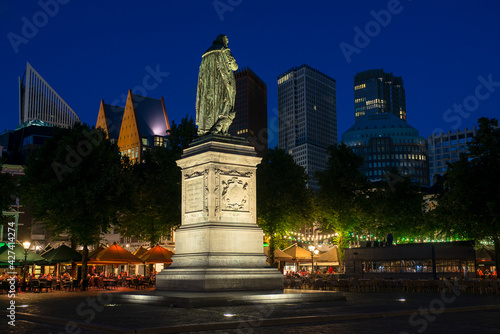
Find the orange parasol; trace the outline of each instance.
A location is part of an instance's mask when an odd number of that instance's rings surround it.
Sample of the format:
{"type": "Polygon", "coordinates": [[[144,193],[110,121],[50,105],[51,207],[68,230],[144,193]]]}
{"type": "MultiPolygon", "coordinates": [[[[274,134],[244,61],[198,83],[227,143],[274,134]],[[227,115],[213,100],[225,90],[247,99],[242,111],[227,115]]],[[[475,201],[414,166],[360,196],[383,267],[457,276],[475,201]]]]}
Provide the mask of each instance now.
{"type": "Polygon", "coordinates": [[[171,258],[174,254],[172,251],[168,250],[161,246],[157,245],[142,255],[141,258],[145,263],[172,263],[172,259],[171,258]]]}
{"type": "Polygon", "coordinates": [[[115,243],[111,246],[105,249],[97,254],[96,258],[88,262],[91,264],[121,264],[126,263],[137,264],[141,264],[144,262],[139,258],[115,243]]]}

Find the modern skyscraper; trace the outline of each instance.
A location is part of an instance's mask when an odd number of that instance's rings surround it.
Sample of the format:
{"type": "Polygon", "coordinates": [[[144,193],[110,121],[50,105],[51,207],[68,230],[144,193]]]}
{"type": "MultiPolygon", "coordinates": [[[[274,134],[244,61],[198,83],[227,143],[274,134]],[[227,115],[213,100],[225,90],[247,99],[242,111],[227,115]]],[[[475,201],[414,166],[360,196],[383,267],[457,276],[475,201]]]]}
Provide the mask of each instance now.
{"type": "Polygon", "coordinates": [[[80,120],[74,111],[69,106],[55,91],[33,68],[28,62],[27,68],[23,78],[19,78],[19,89],[20,107],[19,111],[20,119],[20,124],[35,120],[39,120],[54,126],[66,128],[70,127],[80,120]]]}
{"type": "Polygon", "coordinates": [[[259,156],[263,156],[267,149],[268,144],[267,121],[267,85],[249,68],[245,67],[235,73],[236,83],[235,113],[235,118],[229,128],[229,134],[246,138],[255,148],[259,156]]]}
{"type": "Polygon", "coordinates": [[[337,142],[336,89],[336,83],[334,79],[323,73],[305,64],[293,68],[278,76],[278,107],[279,129],[279,148],[283,149],[290,154],[298,165],[303,166],[310,178],[309,185],[310,189],[317,191],[319,189],[317,181],[314,177],[314,172],[326,169],[327,165],[327,148],[337,142]]]}
{"type": "Polygon", "coordinates": [[[447,170],[447,163],[452,163],[458,161],[460,154],[468,152],[468,143],[470,143],[476,135],[476,127],[474,127],[469,131],[466,127],[464,131],[457,130],[454,132],[448,131],[448,133],[442,133],[429,135],[427,141],[429,156],[429,162],[430,176],[432,177],[437,174],[443,175],[447,170]]]}
{"type": "Polygon", "coordinates": [[[358,122],[363,116],[368,114],[391,113],[406,122],[406,112],[405,91],[402,78],[394,76],[392,73],[386,73],[381,69],[375,69],[357,73],[354,77],[354,95],[355,121],[358,122]]]}
{"type": "Polygon", "coordinates": [[[387,177],[386,173],[392,169],[396,169],[400,175],[411,177],[412,181],[416,181],[425,186],[429,186],[429,171],[427,145],[425,138],[419,136],[418,131],[407,123],[402,120],[391,113],[372,114],[370,113],[360,119],[349,129],[342,135],[342,140],[345,144],[353,149],[355,153],[363,157],[364,161],[361,171],[370,181],[376,181],[387,177]]]}

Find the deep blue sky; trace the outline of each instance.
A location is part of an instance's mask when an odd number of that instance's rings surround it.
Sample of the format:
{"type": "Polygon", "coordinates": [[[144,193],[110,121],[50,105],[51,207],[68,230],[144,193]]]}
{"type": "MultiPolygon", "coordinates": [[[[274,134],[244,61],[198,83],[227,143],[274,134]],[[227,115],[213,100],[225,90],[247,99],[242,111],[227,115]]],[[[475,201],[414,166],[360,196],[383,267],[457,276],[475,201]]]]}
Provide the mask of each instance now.
{"type": "Polygon", "coordinates": [[[366,25],[374,29],[372,11],[378,12],[392,6],[393,1],[260,1],[250,0],[186,1],[72,1],[58,7],[58,12],[40,25],[37,33],[26,39],[27,44],[19,44],[17,53],[8,38],[10,32],[22,36],[23,17],[31,23],[36,19],[43,21],[42,7],[35,1],[1,0],[0,5],[0,34],[1,38],[0,85],[2,108],[0,115],[0,129],[14,129],[18,124],[18,96],[17,77],[23,75],[27,60],[77,113],[84,123],[95,124],[101,98],[107,103],[117,102],[130,89],[142,85],[148,67],[169,73],[155,89],[147,91],[147,95],[154,98],[164,97],[169,119],[179,121],[186,113],[194,117],[197,79],[201,56],[219,33],[228,34],[230,48],[240,67],[248,66],[267,83],[268,91],[268,116],[273,148],[277,143],[277,75],[305,63],[333,77],[337,84],[338,137],[354,123],[353,98],[353,77],[356,72],[379,68],[403,77],[406,93],[408,120],[425,138],[438,127],[446,131],[456,128],[472,127],[479,116],[498,117],[500,101],[500,5],[498,1],[444,1],[402,0],[393,10],[388,24],[371,33],[373,37],[347,60],[339,46],[343,42],[354,46],[355,28],[365,30],[366,25]],[[490,76],[497,86],[477,90],[480,76],[487,80],[490,76]],[[470,105],[460,114],[446,109],[465,102],[470,105]],[[219,14],[213,4],[231,9],[219,14]]]}

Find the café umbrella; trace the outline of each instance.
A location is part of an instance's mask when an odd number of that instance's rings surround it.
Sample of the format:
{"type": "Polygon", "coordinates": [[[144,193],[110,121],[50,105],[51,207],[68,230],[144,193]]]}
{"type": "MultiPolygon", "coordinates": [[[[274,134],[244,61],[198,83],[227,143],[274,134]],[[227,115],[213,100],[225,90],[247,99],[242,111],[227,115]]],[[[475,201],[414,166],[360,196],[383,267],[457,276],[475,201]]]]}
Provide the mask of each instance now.
{"type": "Polygon", "coordinates": [[[300,247],[296,244],[293,245],[283,250],[285,253],[292,256],[292,261],[296,263],[297,272],[298,270],[300,261],[301,262],[312,262],[311,253],[311,252],[305,249],[300,247]]]}
{"type": "Polygon", "coordinates": [[[16,244],[12,250],[7,244],[0,248],[0,266],[4,267],[11,265],[18,266],[22,264],[36,264],[41,263],[46,260],[41,256],[37,254],[30,250],[27,250],[26,263],[25,262],[25,250],[22,245],[16,244]]]}
{"type": "Polygon", "coordinates": [[[158,245],[156,245],[141,256],[142,261],[147,264],[156,263],[172,263],[172,259],[171,258],[174,254],[173,252],[165,248],[158,245]]]}
{"type": "Polygon", "coordinates": [[[98,253],[95,260],[98,262],[113,264],[119,264],[128,263],[137,264],[141,264],[144,262],[140,258],[134,255],[120,246],[116,243],[98,253]]]}
{"type": "Polygon", "coordinates": [[[64,263],[70,263],[78,261],[82,261],[82,254],[75,250],[63,244],[57,248],[49,250],[41,255],[46,259],[46,264],[51,265],[56,265],[56,270],[58,276],[59,274],[59,264],[64,263]]]}
{"type": "Polygon", "coordinates": [[[103,247],[105,246],[99,245],[99,247],[98,247],[90,253],[89,252],[88,259],[89,261],[94,260],[96,260],[97,255],[101,252],[107,248],[103,247]]]}
{"type": "Polygon", "coordinates": [[[47,264],[51,265],[55,264],[64,263],[69,263],[82,260],[82,254],[75,250],[63,244],[58,247],[59,248],[52,249],[42,254],[42,255],[46,260],[47,264]]]}
{"type": "Polygon", "coordinates": [[[128,264],[143,264],[142,260],[127,250],[123,248],[116,243],[98,252],[94,251],[93,254],[97,254],[92,258],[89,258],[88,264],[95,265],[113,265],[126,264],[128,269],[128,264]]]}
{"type": "Polygon", "coordinates": [[[137,250],[133,252],[134,255],[140,258],[148,251],[148,249],[142,246],[140,246],[137,250]]]}
{"type": "MultiPolygon", "coordinates": [[[[284,252],[279,249],[275,249],[274,252],[274,257],[275,261],[292,261],[293,259],[294,258],[290,255],[284,252]]],[[[269,258],[270,254],[269,246],[268,246],[264,248],[264,252],[269,258]]]]}

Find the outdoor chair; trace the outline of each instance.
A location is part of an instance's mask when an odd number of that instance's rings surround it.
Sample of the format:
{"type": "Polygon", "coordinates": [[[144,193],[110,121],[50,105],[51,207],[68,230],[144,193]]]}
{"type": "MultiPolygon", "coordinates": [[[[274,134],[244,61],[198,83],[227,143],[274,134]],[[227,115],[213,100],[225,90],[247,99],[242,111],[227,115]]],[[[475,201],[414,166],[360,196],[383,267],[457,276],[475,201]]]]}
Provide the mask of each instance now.
{"type": "Polygon", "coordinates": [[[40,291],[40,281],[38,280],[31,280],[30,285],[30,289],[32,292],[36,292],[37,290],[40,291]]]}
{"type": "Polygon", "coordinates": [[[40,289],[42,292],[44,288],[47,293],[48,291],[51,287],[51,282],[50,282],[45,279],[41,279],[40,282],[40,289]]]}
{"type": "Polygon", "coordinates": [[[9,288],[9,281],[5,280],[4,279],[1,283],[1,290],[3,291],[5,290],[8,294],[9,288]]]}
{"type": "Polygon", "coordinates": [[[58,281],[56,279],[52,279],[50,286],[51,291],[57,290],[58,288],[58,281]]]}
{"type": "Polygon", "coordinates": [[[320,278],[319,278],[315,280],[314,283],[313,288],[314,286],[314,290],[321,290],[323,287],[323,280],[320,278]]]}
{"type": "Polygon", "coordinates": [[[490,287],[489,287],[492,294],[498,294],[499,286],[499,280],[495,279],[494,279],[490,281],[490,287]]]}
{"type": "Polygon", "coordinates": [[[75,291],[76,290],[80,287],[80,285],[78,281],[79,280],[74,279],[72,280],[71,289],[75,291]]]}
{"type": "Polygon", "coordinates": [[[145,277],[140,283],[140,286],[146,288],[144,289],[149,288],[150,283],[150,279],[149,277],[145,277]]]}
{"type": "Polygon", "coordinates": [[[133,279],[132,280],[132,285],[137,289],[141,288],[140,287],[140,283],[139,279],[135,278],[133,279]]]}
{"type": "Polygon", "coordinates": [[[489,294],[489,285],[487,280],[484,279],[480,281],[480,289],[479,287],[480,294],[489,294]]]}
{"type": "Polygon", "coordinates": [[[360,283],[358,279],[353,279],[348,282],[349,286],[349,291],[360,291],[360,283]]]}

